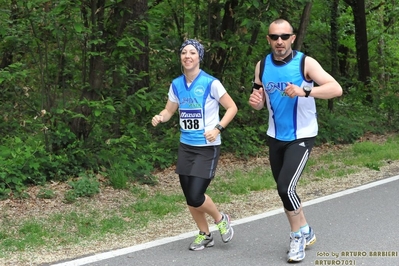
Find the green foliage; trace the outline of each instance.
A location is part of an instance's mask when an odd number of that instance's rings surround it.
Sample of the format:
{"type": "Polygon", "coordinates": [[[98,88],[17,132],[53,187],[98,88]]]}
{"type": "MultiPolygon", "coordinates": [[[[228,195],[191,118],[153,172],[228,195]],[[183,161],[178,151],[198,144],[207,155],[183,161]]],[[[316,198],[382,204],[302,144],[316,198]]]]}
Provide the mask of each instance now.
{"type": "Polygon", "coordinates": [[[271,173],[270,168],[264,167],[257,167],[246,171],[236,170],[235,171],[233,166],[232,170],[225,173],[221,176],[216,176],[214,181],[212,181],[212,186],[209,187],[207,193],[211,196],[213,200],[217,202],[224,203],[230,202],[233,197],[237,195],[247,195],[254,191],[260,191],[275,188],[275,182],[273,178],[271,173]]]}
{"type": "Polygon", "coordinates": [[[77,200],[77,196],[73,190],[70,190],[65,193],[63,202],[69,204],[73,203],[77,200]]]}
{"type": "Polygon", "coordinates": [[[357,91],[353,91],[354,95],[348,95],[345,101],[340,101],[335,103],[334,112],[327,110],[327,102],[318,100],[318,106],[319,134],[317,138],[317,143],[330,143],[334,144],[345,143],[353,143],[366,133],[369,132],[377,134],[384,134],[398,129],[398,125],[393,125],[389,122],[388,114],[382,110],[377,106],[378,102],[375,103],[375,105],[369,106],[362,104],[357,95],[357,91]]]}
{"type": "MultiPolygon", "coordinates": [[[[250,95],[249,90],[242,89],[238,93],[233,90],[230,94],[234,97],[240,97],[238,98],[234,98],[239,110],[236,116],[223,133],[222,136],[222,147],[223,151],[235,154],[238,157],[248,158],[249,156],[258,155],[264,152],[264,146],[268,137],[266,136],[268,116],[266,108],[259,111],[257,111],[251,108],[248,103],[249,95],[250,95]]],[[[221,108],[223,114],[223,108],[221,108]]]]}
{"type": "Polygon", "coordinates": [[[91,197],[98,193],[99,193],[99,183],[95,178],[94,176],[85,176],[77,180],[69,182],[69,184],[72,188],[74,191],[76,196],[81,197],[91,197]]]}
{"type": "Polygon", "coordinates": [[[333,150],[330,152],[322,155],[315,159],[311,157],[308,163],[307,171],[313,168],[317,168],[314,172],[315,176],[322,178],[343,177],[358,172],[359,167],[365,167],[375,171],[379,171],[381,167],[391,162],[399,159],[399,152],[398,154],[399,146],[398,137],[396,134],[394,137],[390,137],[387,141],[379,143],[378,141],[370,140],[358,141],[347,147],[341,150],[333,150]]]}
{"type": "MultiPolygon", "coordinates": [[[[177,214],[187,215],[187,211],[183,194],[164,193],[160,191],[154,192],[147,187],[135,184],[129,187],[131,194],[129,200],[122,201],[118,207],[98,210],[86,207],[92,203],[75,205],[76,210],[59,212],[55,211],[43,216],[22,218],[3,215],[0,221],[0,256],[7,256],[19,251],[27,251],[31,254],[40,250],[54,250],[54,247],[61,248],[84,244],[90,242],[101,241],[105,238],[114,239],[121,235],[140,233],[151,222],[164,220],[177,214]]],[[[311,157],[301,179],[301,183],[315,182],[327,178],[345,177],[366,168],[377,170],[391,162],[399,160],[399,136],[396,134],[385,142],[369,141],[356,142],[355,144],[325,150],[321,153],[311,157]]],[[[275,189],[275,184],[269,167],[249,167],[239,170],[232,166],[229,171],[218,173],[208,192],[216,203],[230,203],[238,200],[243,203],[251,191],[259,191],[271,189],[275,189]]],[[[95,178],[92,174],[81,175],[87,178],[95,178]]]]}
{"type": "Polygon", "coordinates": [[[115,163],[112,168],[107,171],[107,173],[106,177],[108,177],[110,183],[113,188],[118,189],[126,189],[127,187],[127,183],[129,180],[128,174],[126,173],[127,171],[122,168],[121,168],[120,164],[116,163],[115,163]]]}
{"type": "MultiPolygon", "coordinates": [[[[303,7],[308,1],[301,0],[293,1],[266,2],[257,0],[235,2],[227,10],[223,2],[183,4],[174,1],[164,2],[148,1],[149,10],[143,20],[140,16],[128,20],[120,6],[130,3],[126,1],[107,2],[104,6],[93,8],[94,2],[61,0],[56,3],[37,1],[3,1],[0,16],[0,52],[2,59],[0,73],[0,97],[2,118],[0,122],[0,198],[5,198],[12,194],[22,196],[27,184],[42,184],[50,180],[65,181],[78,176],[82,172],[104,173],[113,187],[124,189],[131,182],[154,184],[153,170],[168,168],[175,163],[180,133],[177,114],[169,122],[153,128],[150,123],[151,117],[164,108],[171,80],[182,73],[177,50],[184,38],[199,38],[206,48],[205,58],[200,67],[220,79],[239,108],[238,114],[223,134],[223,152],[230,152],[241,158],[247,158],[264,153],[268,115],[266,110],[254,111],[247,105],[255,65],[270,49],[265,40],[269,23],[277,17],[289,18],[295,29],[299,28],[303,7]]],[[[334,102],[334,111],[328,110],[327,101],[318,100],[319,136],[316,143],[352,143],[367,132],[380,133],[399,130],[399,111],[397,101],[399,76],[396,72],[399,55],[397,48],[398,36],[393,18],[397,9],[391,2],[369,11],[367,23],[371,72],[373,76],[367,86],[358,82],[356,45],[352,10],[341,1],[338,12],[339,69],[334,74],[344,87],[345,95],[334,102]],[[373,91],[373,103],[364,103],[369,89],[373,91]]],[[[317,59],[327,71],[332,71],[330,1],[314,1],[302,50],[317,59]]],[[[77,196],[71,191],[68,196],[72,200],[77,196]]]]}
{"type": "Polygon", "coordinates": [[[138,213],[149,212],[158,217],[161,217],[167,214],[174,213],[181,210],[183,206],[176,203],[179,202],[185,201],[182,195],[167,195],[157,194],[151,198],[139,199],[134,205],[134,211],[138,213]]]}
{"type": "Polygon", "coordinates": [[[353,120],[349,115],[333,113],[323,110],[321,114],[319,111],[319,132],[318,136],[316,140],[318,144],[322,143],[341,144],[345,144],[352,143],[365,133],[366,129],[362,121],[353,120]]]}
{"type": "Polygon", "coordinates": [[[383,166],[379,163],[373,162],[368,162],[370,163],[365,163],[365,166],[370,169],[378,171],[380,170],[380,166],[383,166]]]}
{"type": "Polygon", "coordinates": [[[77,198],[82,197],[91,197],[100,192],[100,184],[95,175],[91,174],[84,174],[82,177],[76,180],[72,181],[69,182],[70,187],[71,185],[72,190],[67,191],[64,198],[65,202],[70,203],[74,202],[77,198]]]}
{"type": "Polygon", "coordinates": [[[248,171],[244,173],[241,171],[233,171],[227,174],[228,179],[223,182],[215,182],[216,184],[214,189],[217,191],[228,191],[235,195],[248,194],[254,191],[260,191],[273,188],[275,187],[275,182],[272,175],[270,169],[265,169],[265,167],[258,167],[248,171]]]}
{"type": "Polygon", "coordinates": [[[12,137],[8,138],[3,138],[3,142],[0,148],[0,184],[1,190],[5,193],[7,188],[15,191],[21,193],[24,189],[27,183],[41,184],[46,181],[40,170],[40,167],[44,160],[37,159],[45,154],[42,144],[38,141],[27,140],[24,142],[20,137],[12,137]]]}
{"type": "Polygon", "coordinates": [[[37,196],[37,198],[48,199],[52,199],[56,196],[54,191],[50,189],[46,188],[41,188],[38,193],[37,196]]]}
{"type": "Polygon", "coordinates": [[[386,162],[399,159],[397,152],[399,147],[398,138],[397,136],[383,143],[375,143],[371,141],[366,141],[354,143],[352,147],[352,154],[356,154],[358,159],[355,163],[361,164],[366,167],[378,171],[381,166],[386,162]]]}

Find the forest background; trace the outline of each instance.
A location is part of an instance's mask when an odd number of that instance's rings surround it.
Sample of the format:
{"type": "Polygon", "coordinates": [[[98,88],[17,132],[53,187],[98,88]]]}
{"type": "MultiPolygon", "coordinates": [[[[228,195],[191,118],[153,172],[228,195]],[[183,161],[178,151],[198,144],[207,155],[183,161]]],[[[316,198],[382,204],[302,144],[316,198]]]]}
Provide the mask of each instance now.
{"type": "MultiPolygon", "coordinates": [[[[150,123],[152,116],[164,108],[171,79],[182,74],[177,50],[186,38],[198,38],[206,48],[204,62],[200,68],[220,79],[238,106],[239,113],[223,134],[222,151],[244,159],[265,152],[267,112],[252,110],[248,104],[255,64],[270,51],[265,38],[270,22],[277,18],[287,18],[294,26],[297,37],[293,48],[313,57],[340,82],[344,90],[343,96],[337,99],[317,102],[320,130],[317,144],[325,143],[334,144],[352,143],[368,132],[379,134],[398,131],[399,125],[398,85],[399,39],[399,23],[396,18],[399,7],[396,0],[334,0],[296,1],[222,0],[211,1],[187,0],[96,0],[88,1],[0,0],[0,111],[0,199],[27,197],[25,190],[30,185],[44,185],[49,182],[69,182],[71,189],[64,200],[72,203],[76,198],[98,192],[99,174],[109,186],[124,189],[129,182],[154,183],[153,171],[170,167],[175,162],[179,137],[178,117],[154,129],[150,123]]],[[[52,191],[42,189],[40,197],[51,197],[52,191]]]]}

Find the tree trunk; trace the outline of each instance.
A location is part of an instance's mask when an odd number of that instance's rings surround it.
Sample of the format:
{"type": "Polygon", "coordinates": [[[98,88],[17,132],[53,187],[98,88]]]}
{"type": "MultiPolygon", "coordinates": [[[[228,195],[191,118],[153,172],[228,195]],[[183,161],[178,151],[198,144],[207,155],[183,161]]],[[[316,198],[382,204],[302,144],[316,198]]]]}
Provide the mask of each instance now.
{"type": "MultiPolygon", "coordinates": [[[[246,56],[249,57],[252,53],[252,48],[255,44],[260,30],[260,26],[254,28],[251,35],[251,39],[247,49],[246,56]]],[[[242,65],[242,69],[241,73],[245,73],[245,70],[243,69],[247,68],[250,63],[253,64],[253,62],[249,62],[247,61],[246,63],[242,65]]],[[[246,83],[246,79],[247,77],[243,75],[241,75],[240,82],[241,84],[245,84],[246,83]]],[[[259,60],[261,60],[260,58],[259,60]]]]}
{"type": "MultiPolygon", "coordinates": [[[[88,82],[88,86],[84,87],[80,99],[95,100],[100,98],[103,88],[103,78],[105,75],[105,67],[104,62],[100,53],[104,52],[106,45],[101,42],[97,43],[93,43],[90,45],[89,50],[91,55],[89,59],[88,82]]],[[[100,0],[96,1],[90,1],[85,5],[90,7],[89,17],[90,21],[85,22],[86,25],[91,25],[92,29],[91,30],[92,34],[91,39],[94,40],[100,38],[100,36],[96,36],[95,34],[101,32],[104,34],[101,36],[102,40],[107,38],[105,29],[104,28],[104,16],[105,0],[100,0]]],[[[84,118],[74,118],[71,122],[71,131],[80,139],[87,139],[93,126],[84,118]]],[[[91,109],[86,105],[79,105],[75,111],[80,113],[87,117],[91,114],[91,109]]]]}
{"type": "Polygon", "coordinates": [[[372,93],[371,89],[367,86],[370,82],[371,75],[369,63],[368,46],[367,29],[365,9],[365,0],[344,0],[347,4],[351,6],[354,18],[355,32],[356,52],[357,56],[358,74],[358,78],[365,86],[366,97],[366,101],[370,103],[372,102],[372,93]]]}
{"type": "MultiPolygon", "coordinates": [[[[12,47],[7,47],[3,53],[1,62],[0,63],[0,69],[2,69],[9,66],[12,62],[13,60],[12,47]]],[[[10,23],[9,27],[12,28],[14,23],[17,18],[17,10],[18,4],[17,6],[16,0],[13,0],[10,6],[11,13],[10,16],[10,23]]],[[[4,37],[6,36],[0,36],[3,41],[4,39],[4,37]]]]}
{"type": "Polygon", "coordinates": [[[129,67],[133,72],[133,75],[141,76],[141,78],[137,79],[134,83],[129,89],[127,95],[133,95],[135,92],[144,87],[149,87],[150,83],[149,74],[148,76],[149,68],[149,42],[148,31],[145,23],[148,18],[147,12],[148,12],[148,0],[126,0],[128,8],[132,10],[132,16],[133,20],[132,23],[140,25],[140,27],[134,27],[132,34],[135,38],[139,39],[145,45],[143,46],[136,42],[136,47],[141,49],[141,53],[137,57],[137,58],[133,56],[128,59],[129,67]]]}
{"type": "Polygon", "coordinates": [[[303,43],[303,41],[305,37],[306,30],[309,23],[311,10],[312,6],[312,2],[308,2],[305,6],[302,13],[300,24],[299,28],[296,34],[296,37],[294,47],[295,50],[301,50],[301,47],[303,43]]]}
{"type": "MultiPolygon", "coordinates": [[[[330,20],[330,28],[331,50],[331,75],[336,78],[339,74],[338,63],[338,24],[337,18],[339,17],[338,10],[339,0],[332,0],[330,9],[331,13],[330,20]]],[[[333,107],[334,100],[329,98],[328,103],[328,110],[332,112],[333,110],[334,105],[333,107]]]]}
{"type": "MultiPolygon", "coordinates": [[[[215,17],[217,18],[220,11],[218,7],[219,3],[215,3],[215,5],[210,5],[210,11],[208,15],[209,17],[209,28],[214,29],[220,29],[220,31],[214,30],[210,36],[212,40],[218,42],[223,40],[225,34],[229,31],[233,34],[236,30],[236,25],[234,15],[234,10],[238,4],[238,0],[231,0],[225,2],[224,9],[224,14],[221,25],[220,27],[219,22],[215,17]]],[[[223,70],[226,63],[228,59],[228,49],[227,49],[221,47],[216,50],[216,53],[212,55],[212,60],[210,64],[210,68],[215,76],[222,76],[223,70]]]]}
{"type": "MultiPolygon", "coordinates": [[[[378,64],[380,67],[380,71],[378,75],[379,76],[378,80],[380,81],[380,89],[385,88],[388,83],[388,76],[390,75],[386,75],[386,63],[384,57],[385,59],[385,42],[384,37],[385,36],[381,35],[378,41],[377,52],[379,56],[378,57],[378,64]]],[[[386,27],[385,26],[384,23],[385,7],[381,7],[381,9],[379,12],[379,17],[380,21],[379,22],[382,28],[386,27]]]]}

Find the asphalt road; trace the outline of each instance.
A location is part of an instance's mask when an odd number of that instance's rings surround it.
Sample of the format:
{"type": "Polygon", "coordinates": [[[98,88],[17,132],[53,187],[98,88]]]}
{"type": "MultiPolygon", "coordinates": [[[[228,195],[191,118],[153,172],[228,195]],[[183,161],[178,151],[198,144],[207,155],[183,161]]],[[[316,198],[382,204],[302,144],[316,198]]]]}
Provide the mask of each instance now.
{"type": "MultiPolygon", "coordinates": [[[[306,251],[306,257],[299,265],[342,265],[399,266],[399,175],[303,203],[305,213],[308,221],[315,231],[317,239],[316,243],[306,251]]],[[[215,246],[201,251],[189,251],[188,246],[197,232],[192,232],[169,238],[159,240],[140,245],[53,264],[57,266],[123,266],[127,265],[138,266],[188,266],[217,265],[242,266],[287,265],[286,258],[289,242],[289,225],[282,208],[271,212],[231,222],[235,231],[233,240],[226,244],[222,242],[219,234],[215,231],[215,246]]]]}

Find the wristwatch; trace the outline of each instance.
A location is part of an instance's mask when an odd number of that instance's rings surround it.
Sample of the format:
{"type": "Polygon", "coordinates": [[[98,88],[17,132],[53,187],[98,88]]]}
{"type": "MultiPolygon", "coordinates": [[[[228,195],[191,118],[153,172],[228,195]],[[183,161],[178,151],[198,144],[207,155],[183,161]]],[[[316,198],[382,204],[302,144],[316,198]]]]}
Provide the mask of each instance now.
{"type": "Polygon", "coordinates": [[[305,97],[308,97],[310,94],[312,90],[312,87],[308,86],[304,86],[303,89],[303,90],[305,93],[305,97]]]}
{"type": "Polygon", "coordinates": [[[220,131],[221,134],[223,132],[225,128],[219,124],[218,124],[214,127],[220,131]]]}

